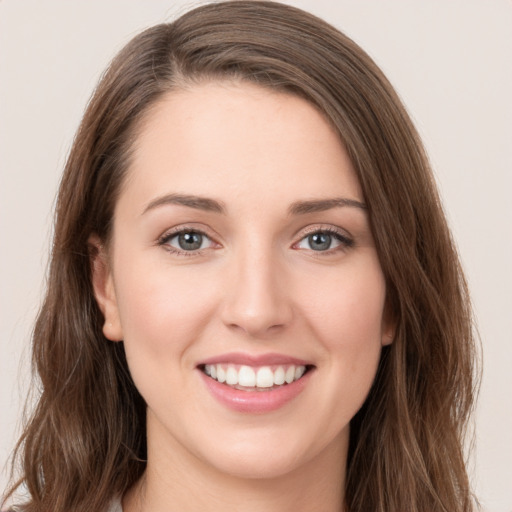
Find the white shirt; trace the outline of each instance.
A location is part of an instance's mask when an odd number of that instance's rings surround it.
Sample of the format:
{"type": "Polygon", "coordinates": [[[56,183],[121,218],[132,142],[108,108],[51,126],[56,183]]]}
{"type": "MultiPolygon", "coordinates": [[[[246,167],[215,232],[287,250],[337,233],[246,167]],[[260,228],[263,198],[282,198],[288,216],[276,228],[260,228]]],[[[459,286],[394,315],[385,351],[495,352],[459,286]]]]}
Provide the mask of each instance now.
{"type": "Polygon", "coordinates": [[[108,512],[123,512],[122,508],[121,499],[119,498],[115,498],[111,503],[108,509],[108,512]]]}

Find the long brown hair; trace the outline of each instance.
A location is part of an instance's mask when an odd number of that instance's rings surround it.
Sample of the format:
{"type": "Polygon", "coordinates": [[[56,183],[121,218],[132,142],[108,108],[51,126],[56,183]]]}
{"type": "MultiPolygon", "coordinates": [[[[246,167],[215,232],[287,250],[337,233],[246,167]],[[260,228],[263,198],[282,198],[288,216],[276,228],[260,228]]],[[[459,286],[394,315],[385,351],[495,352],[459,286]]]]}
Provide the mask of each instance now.
{"type": "Polygon", "coordinates": [[[93,232],[108,244],[115,205],[142,117],[164,93],[195,81],[235,79],[298,95],[316,106],[337,131],[352,160],[361,183],[380,260],[387,283],[387,305],[397,324],[393,344],[384,348],[375,382],[363,407],[352,421],[346,485],[346,508],[351,512],[459,512],[472,510],[472,498],[465,467],[463,440],[475,393],[474,344],[470,303],[465,281],[421,141],[397,95],[378,67],[353,41],[323,21],[295,8],[272,2],[232,1],[200,6],[171,23],[152,27],[133,39],[112,62],[89,103],[66,165],[57,202],[53,249],[46,297],[36,324],[33,339],[33,364],[42,394],[15,451],[23,472],[9,493],[23,484],[31,495],[24,511],[102,511],[111,498],[126,491],[144,472],[146,452],[145,404],[129,376],[122,343],[110,343],[102,334],[103,318],[92,294],[89,237],[93,232]]]}

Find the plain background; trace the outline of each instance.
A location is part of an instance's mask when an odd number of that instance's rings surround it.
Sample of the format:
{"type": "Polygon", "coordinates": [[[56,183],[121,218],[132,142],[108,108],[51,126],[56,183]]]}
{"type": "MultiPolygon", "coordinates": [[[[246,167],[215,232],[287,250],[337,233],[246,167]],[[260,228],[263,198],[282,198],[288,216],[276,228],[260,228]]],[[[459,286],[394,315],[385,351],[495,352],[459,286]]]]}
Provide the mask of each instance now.
{"type": "MultiPolygon", "coordinates": [[[[452,0],[448,2],[411,0],[293,0],[287,2],[310,11],[337,26],[358,42],[380,65],[402,97],[423,138],[433,164],[445,206],[470,284],[484,352],[482,387],[476,417],[476,450],[471,464],[472,482],[487,512],[512,512],[512,199],[512,1],[502,0],[452,0]]],[[[8,479],[4,466],[14,442],[29,381],[29,337],[42,292],[51,236],[51,215],[59,178],[76,129],[88,99],[100,75],[111,58],[130,38],[147,26],[173,18],[200,2],[149,0],[0,0],[0,472],[0,493],[8,479]]]]}

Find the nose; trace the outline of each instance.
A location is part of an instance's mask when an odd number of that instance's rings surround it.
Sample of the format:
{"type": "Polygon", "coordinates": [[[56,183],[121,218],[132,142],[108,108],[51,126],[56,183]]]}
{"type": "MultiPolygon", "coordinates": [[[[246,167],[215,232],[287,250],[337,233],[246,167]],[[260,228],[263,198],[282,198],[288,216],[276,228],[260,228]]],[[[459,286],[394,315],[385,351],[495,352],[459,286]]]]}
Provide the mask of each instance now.
{"type": "Polygon", "coordinates": [[[222,310],[222,319],[225,325],[232,329],[238,329],[253,338],[264,338],[283,329],[290,324],[293,314],[293,308],[286,284],[286,273],[276,257],[269,251],[265,253],[254,253],[241,255],[231,262],[229,277],[226,283],[225,299],[222,310]]]}

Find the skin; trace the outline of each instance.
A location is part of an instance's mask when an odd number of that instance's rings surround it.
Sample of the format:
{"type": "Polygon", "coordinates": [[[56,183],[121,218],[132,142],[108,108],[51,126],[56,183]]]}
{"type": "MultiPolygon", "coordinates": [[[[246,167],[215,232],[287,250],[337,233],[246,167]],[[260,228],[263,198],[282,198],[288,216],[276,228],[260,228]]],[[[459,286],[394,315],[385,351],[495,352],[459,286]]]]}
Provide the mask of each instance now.
{"type": "Polygon", "coordinates": [[[112,341],[124,340],[130,372],[148,407],[148,461],[145,476],[123,497],[124,512],[139,510],[168,511],[171,503],[175,510],[219,510],[220,505],[246,511],[311,511],[322,505],[322,511],[341,511],[350,421],[365,400],[375,376],[382,345],[391,342],[393,326],[385,320],[385,284],[365,209],[354,205],[324,207],[323,211],[289,212],[296,202],[342,198],[364,203],[361,187],[342,143],[319,112],[301,98],[242,83],[209,82],[170,92],[148,112],[137,137],[134,156],[115,210],[113,238],[107,252],[94,236],[90,241],[100,249],[94,263],[94,290],[105,319],[104,334],[112,341]],[[277,410],[263,414],[241,413],[228,409],[209,394],[197,367],[201,360],[230,352],[257,354],[277,353],[306,360],[315,365],[303,392],[277,410]],[[223,209],[223,213],[165,201],[168,193],[214,199],[223,209]],[[184,228],[205,233],[200,251],[180,251],[175,230],[184,228]],[[309,234],[328,229],[344,237],[341,242],[333,235],[329,250],[313,250],[309,234]]]}

